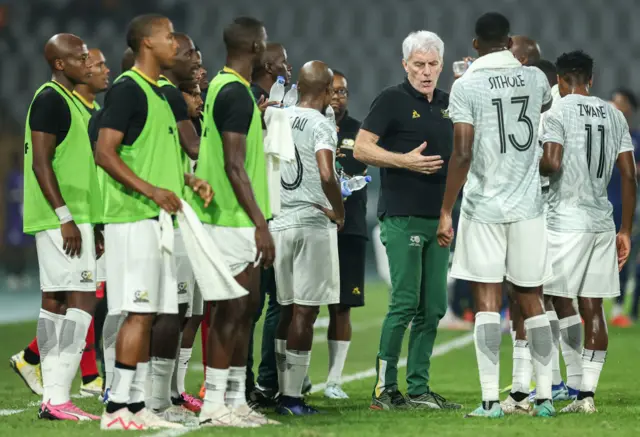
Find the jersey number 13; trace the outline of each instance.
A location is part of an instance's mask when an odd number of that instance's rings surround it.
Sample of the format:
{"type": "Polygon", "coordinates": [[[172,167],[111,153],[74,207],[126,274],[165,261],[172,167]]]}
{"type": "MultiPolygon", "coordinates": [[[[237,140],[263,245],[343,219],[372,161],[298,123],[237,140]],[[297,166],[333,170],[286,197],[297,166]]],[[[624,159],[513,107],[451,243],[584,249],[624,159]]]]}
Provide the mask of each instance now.
{"type": "Polygon", "coordinates": [[[492,105],[496,107],[497,111],[498,119],[500,143],[500,153],[506,153],[506,138],[508,137],[509,141],[514,148],[519,151],[525,151],[529,149],[533,141],[534,131],[532,120],[526,115],[529,101],[529,96],[520,96],[510,98],[510,104],[515,105],[520,105],[520,110],[517,122],[520,123],[524,123],[528,132],[527,140],[523,143],[519,143],[514,134],[512,133],[507,134],[505,128],[503,102],[501,98],[492,99],[492,105]]]}

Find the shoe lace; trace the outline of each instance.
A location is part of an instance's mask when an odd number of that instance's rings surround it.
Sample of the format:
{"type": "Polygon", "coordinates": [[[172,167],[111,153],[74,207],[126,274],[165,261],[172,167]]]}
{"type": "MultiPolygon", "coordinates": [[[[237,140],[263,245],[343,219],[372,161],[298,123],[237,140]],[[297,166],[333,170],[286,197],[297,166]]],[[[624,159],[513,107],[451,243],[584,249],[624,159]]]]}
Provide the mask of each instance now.
{"type": "Polygon", "coordinates": [[[394,405],[402,405],[406,403],[406,401],[403,395],[398,391],[395,391],[391,393],[390,392],[391,402],[394,405]]]}
{"type": "Polygon", "coordinates": [[[431,396],[441,405],[446,405],[450,403],[442,396],[435,392],[430,392],[431,396]]]}

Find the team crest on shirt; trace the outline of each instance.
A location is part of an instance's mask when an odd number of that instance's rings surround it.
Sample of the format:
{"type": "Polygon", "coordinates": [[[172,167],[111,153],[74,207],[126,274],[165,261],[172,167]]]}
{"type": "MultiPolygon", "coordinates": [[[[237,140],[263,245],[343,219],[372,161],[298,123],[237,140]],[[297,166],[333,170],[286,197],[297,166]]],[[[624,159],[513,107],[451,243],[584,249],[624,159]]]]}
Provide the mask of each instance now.
{"type": "Polygon", "coordinates": [[[179,282],[178,285],[178,294],[186,294],[187,292],[187,282],[179,282]]]}
{"type": "Polygon", "coordinates": [[[449,111],[448,108],[446,109],[441,109],[442,118],[447,119],[451,118],[450,117],[449,111]]]}
{"type": "Polygon", "coordinates": [[[360,291],[359,287],[355,287],[352,291],[352,294],[355,295],[361,295],[361,291],[360,291]]]}
{"type": "Polygon", "coordinates": [[[93,281],[93,276],[91,271],[86,270],[81,272],[81,282],[84,283],[92,283],[93,281]]]}
{"type": "Polygon", "coordinates": [[[354,139],[346,138],[344,140],[343,138],[341,145],[340,144],[340,149],[353,150],[354,148],[355,143],[354,139]]]}
{"type": "Polygon", "coordinates": [[[149,303],[149,296],[148,291],[144,290],[137,290],[134,294],[134,303],[149,303]]]}
{"type": "Polygon", "coordinates": [[[412,114],[412,118],[415,119],[420,118],[420,114],[415,110],[413,110],[412,114]]]}

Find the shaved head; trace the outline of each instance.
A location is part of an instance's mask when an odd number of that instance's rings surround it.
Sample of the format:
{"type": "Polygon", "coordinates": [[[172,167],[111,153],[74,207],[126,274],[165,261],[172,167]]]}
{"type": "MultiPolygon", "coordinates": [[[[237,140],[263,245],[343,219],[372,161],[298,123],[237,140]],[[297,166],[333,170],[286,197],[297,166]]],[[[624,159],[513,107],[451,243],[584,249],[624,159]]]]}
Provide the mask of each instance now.
{"type": "Polygon", "coordinates": [[[331,86],[333,78],[333,73],[328,66],[328,65],[320,61],[311,61],[304,64],[299,73],[298,86],[301,96],[307,95],[316,97],[321,95],[326,92],[331,86]]]}
{"type": "Polygon", "coordinates": [[[88,75],[88,71],[86,63],[88,56],[88,50],[82,39],[72,34],[63,33],[55,35],[49,39],[44,48],[44,55],[47,62],[55,75],[63,75],[74,85],[86,82],[88,75]]]}
{"type": "Polygon", "coordinates": [[[528,37],[522,35],[512,36],[513,45],[510,49],[514,56],[524,65],[530,65],[540,61],[541,57],[540,48],[536,41],[528,37]]]}
{"type": "Polygon", "coordinates": [[[291,79],[291,66],[288,64],[287,53],[283,45],[279,43],[272,42],[267,44],[265,50],[254,64],[252,75],[252,80],[256,81],[265,76],[270,76],[275,83],[279,75],[285,78],[285,85],[288,85],[291,79]]]}

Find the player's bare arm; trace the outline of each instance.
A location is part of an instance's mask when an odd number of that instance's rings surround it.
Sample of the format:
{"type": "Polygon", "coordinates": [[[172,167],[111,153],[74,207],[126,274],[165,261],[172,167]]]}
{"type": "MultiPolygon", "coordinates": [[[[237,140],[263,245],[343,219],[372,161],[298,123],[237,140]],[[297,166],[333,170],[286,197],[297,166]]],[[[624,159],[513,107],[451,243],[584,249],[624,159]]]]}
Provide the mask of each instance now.
{"type": "Polygon", "coordinates": [[[439,155],[426,156],[421,153],[427,148],[427,143],[425,142],[417,146],[413,151],[403,154],[388,151],[378,145],[379,136],[362,128],[356,137],[354,149],[354,156],[357,160],[366,164],[382,168],[403,168],[412,171],[425,174],[433,174],[441,168],[444,162],[439,155]]]}
{"type": "Polygon", "coordinates": [[[451,213],[460,191],[466,180],[470,166],[472,157],[472,149],[475,131],[473,125],[465,123],[456,123],[454,126],[454,145],[448,168],[447,178],[437,235],[439,245],[444,247],[448,246],[452,243],[454,235],[452,225],[451,213]]]}
{"type": "Polygon", "coordinates": [[[182,148],[189,157],[194,160],[197,160],[200,146],[200,139],[191,120],[181,120],[177,124],[179,135],[180,144],[182,148]]]}
{"type": "Polygon", "coordinates": [[[636,206],[636,193],[637,191],[636,166],[632,151],[620,153],[617,158],[616,165],[620,172],[622,185],[622,223],[616,239],[619,269],[622,269],[629,257],[631,245],[630,239],[633,222],[633,218],[636,206]]]}
{"type": "Polygon", "coordinates": [[[238,201],[256,227],[256,236],[257,256],[256,261],[261,258],[263,266],[267,268],[271,267],[275,258],[275,249],[273,240],[269,231],[266,220],[256,201],[250,181],[244,166],[246,154],[246,135],[233,132],[222,132],[223,147],[225,170],[238,201]]]}
{"type": "Polygon", "coordinates": [[[170,213],[174,213],[181,209],[181,203],[179,199],[173,192],[151,185],[137,176],[124,162],[117,153],[117,149],[121,145],[124,135],[124,133],[114,129],[106,128],[100,129],[95,153],[96,157],[96,164],[105,170],[112,178],[121,183],[126,187],[141,194],[155,202],[158,206],[170,213]]]}
{"type": "Polygon", "coordinates": [[[561,144],[552,142],[546,142],[543,146],[543,155],[539,164],[539,171],[542,176],[548,176],[560,170],[562,162],[563,152],[563,148],[561,144]]]}
{"type": "MultiPolygon", "coordinates": [[[[52,166],[52,162],[55,154],[56,144],[56,136],[52,134],[33,130],[32,135],[33,159],[32,168],[43,193],[50,205],[55,210],[66,205],[60,191],[59,185],[52,166]]],[[[61,231],[63,239],[63,249],[68,256],[79,256],[82,243],[81,234],[74,221],[72,220],[65,223],[61,224],[61,231]]]]}
{"type": "Polygon", "coordinates": [[[199,178],[192,174],[184,173],[184,179],[185,185],[189,186],[195,192],[204,200],[204,206],[207,208],[214,196],[214,192],[210,184],[205,180],[199,178]]]}
{"type": "Polygon", "coordinates": [[[333,161],[334,161],[333,152],[329,150],[324,149],[316,152],[316,159],[318,163],[322,187],[323,191],[330,203],[332,208],[331,210],[321,207],[320,208],[328,217],[338,225],[338,230],[341,230],[344,224],[345,214],[344,204],[342,198],[340,187],[335,173],[333,161]]]}

